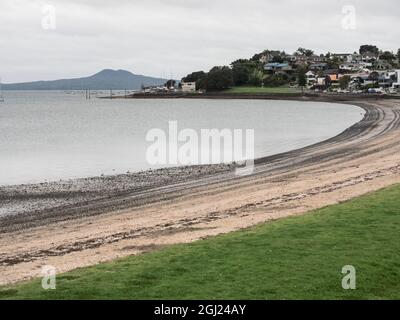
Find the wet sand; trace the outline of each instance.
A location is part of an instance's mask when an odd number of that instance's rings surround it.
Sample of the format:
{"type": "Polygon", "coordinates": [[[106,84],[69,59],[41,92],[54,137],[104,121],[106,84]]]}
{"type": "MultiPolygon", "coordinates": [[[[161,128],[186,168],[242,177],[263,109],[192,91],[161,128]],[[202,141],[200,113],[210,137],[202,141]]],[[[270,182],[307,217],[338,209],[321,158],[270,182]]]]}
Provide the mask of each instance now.
{"type": "Polygon", "coordinates": [[[177,243],[184,243],[244,228],[267,221],[304,213],[313,209],[340,202],[395,183],[400,183],[400,100],[370,100],[347,102],[359,106],[366,111],[364,119],[336,137],[309,147],[257,160],[255,171],[252,175],[242,177],[235,175],[235,167],[231,165],[184,167],[149,171],[133,174],[66,181],[34,185],[0,187],[0,285],[23,280],[40,275],[41,266],[53,265],[61,272],[151,250],[177,243]]]}

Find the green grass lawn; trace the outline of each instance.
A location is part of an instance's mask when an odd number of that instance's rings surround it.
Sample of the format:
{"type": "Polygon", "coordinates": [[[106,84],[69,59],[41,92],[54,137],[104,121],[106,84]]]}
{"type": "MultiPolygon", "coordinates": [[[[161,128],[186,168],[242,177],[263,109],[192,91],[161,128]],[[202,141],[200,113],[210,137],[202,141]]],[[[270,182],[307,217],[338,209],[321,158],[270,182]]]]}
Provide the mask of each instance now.
{"type": "Polygon", "coordinates": [[[296,88],[284,87],[250,87],[242,86],[240,87],[236,87],[229,89],[224,92],[229,93],[239,93],[258,94],[288,94],[301,93],[301,89],[296,88]]]}
{"type": "Polygon", "coordinates": [[[39,280],[0,289],[0,298],[5,299],[158,299],[400,299],[400,186],[395,186],[339,205],[321,209],[302,216],[288,218],[268,223],[246,230],[212,238],[191,244],[178,245],[156,252],[125,258],[114,262],[78,270],[57,276],[57,290],[44,291],[39,280]],[[353,265],[357,271],[357,289],[348,291],[341,289],[342,269],[346,265],[353,265]]]}

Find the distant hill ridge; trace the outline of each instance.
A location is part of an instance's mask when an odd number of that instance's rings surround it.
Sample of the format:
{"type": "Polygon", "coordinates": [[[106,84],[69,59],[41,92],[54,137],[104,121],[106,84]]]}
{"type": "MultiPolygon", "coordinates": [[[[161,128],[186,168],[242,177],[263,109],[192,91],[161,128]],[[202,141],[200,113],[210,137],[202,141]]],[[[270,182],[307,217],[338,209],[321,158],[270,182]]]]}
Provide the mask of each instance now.
{"type": "Polygon", "coordinates": [[[6,90],[81,90],[85,89],[98,90],[106,90],[110,89],[119,90],[125,89],[132,90],[136,90],[141,88],[142,84],[145,86],[156,85],[160,85],[166,83],[167,79],[149,77],[141,75],[137,75],[125,70],[119,70],[105,69],[91,76],[87,77],[68,79],[64,79],[49,81],[40,81],[21,83],[7,84],[3,84],[3,89],[6,90]]]}

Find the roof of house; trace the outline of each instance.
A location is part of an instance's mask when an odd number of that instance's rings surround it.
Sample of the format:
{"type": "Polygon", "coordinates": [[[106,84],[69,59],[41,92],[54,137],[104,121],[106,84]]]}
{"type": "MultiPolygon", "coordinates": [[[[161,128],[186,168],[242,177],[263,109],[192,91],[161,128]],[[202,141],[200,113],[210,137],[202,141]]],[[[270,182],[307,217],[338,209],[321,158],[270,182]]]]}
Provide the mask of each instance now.
{"type": "Polygon", "coordinates": [[[315,63],[310,65],[310,67],[323,67],[327,66],[327,63],[322,63],[324,62],[320,63],[315,63]]]}
{"type": "Polygon", "coordinates": [[[349,56],[354,54],[351,53],[335,53],[331,55],[335,56],[349,56]]]}
{"type": "Polygon", "coordinates": [[[369,75],[359,75],[355,78],[359,78],[363,80],[368,80],[370,78],[369,75]]]}
{"type": "Polygon", "coordinates": [[[337,69],[327,69],[329,70],[325,70],[324,73],[325,75],[338,74],[339,72],[339,70],[337,69]]]}
{"type": "Polygon", "coordinates": [[[269,63],[264,66],[267,67],[272,67],[281,68],[289,66],[289,64],[287,63],[282,63],[272,62],[274,63],[269,63]]]}

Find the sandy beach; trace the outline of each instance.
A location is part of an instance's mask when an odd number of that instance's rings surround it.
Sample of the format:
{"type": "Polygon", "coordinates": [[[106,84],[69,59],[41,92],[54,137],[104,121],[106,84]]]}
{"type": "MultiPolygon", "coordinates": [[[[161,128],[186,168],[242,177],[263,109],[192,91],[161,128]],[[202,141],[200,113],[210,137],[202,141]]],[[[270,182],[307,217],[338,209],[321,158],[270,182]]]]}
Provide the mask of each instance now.
{"type": "Polygon", "coordinates": [[[366,111],[364,119],[334,138],[305,148],[257,160],[254,174],[242,177],[235,175],[235,165],[203,166],[163,169],[123,175],[66,181],[42,184],[0,187],[0,284],[7,284],[39,276],[42,266],[51,265],[61,272],[154,250],[177,243],[186,243],[212,236],[237,230],[275,219],[302,214],[314,209],[333,204],[400,182],[400,100],[382,99],[353,100],[346,103],[358,106],[366,111]]]}

